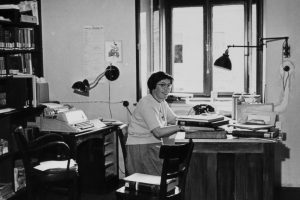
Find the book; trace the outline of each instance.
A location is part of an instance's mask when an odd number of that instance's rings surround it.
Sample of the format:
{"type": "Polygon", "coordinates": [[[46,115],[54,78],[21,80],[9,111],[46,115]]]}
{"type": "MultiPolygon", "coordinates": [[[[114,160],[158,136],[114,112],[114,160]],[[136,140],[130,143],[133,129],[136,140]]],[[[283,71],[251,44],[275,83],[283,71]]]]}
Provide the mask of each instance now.
{"type": "Polygon", "coordinates": [[[214,122],[222,120],[224,120],[224,116],[216,114],[201,114],[199,115],[182,115],[178,117],[178,120],[185,121],[202,122],[206,123],[210,122],[214,122]]]}
{"type": "Polygon", "coordinates": [[[226,139],[227,137],[227,131],[226,131],[222,129],[216,129],[214,130],[200,130],[192,132],[189,132],[185,134],[185,139],[226,139]]]}
{"type": "MultiPolygon", "coordinates": [[[[161,177],[159,176],[152,175],[139,173],[135,173],[131,175],[126,177],[123,179],[125,182],[125,189],[128,190],[135,191],[139,191],[155,193],[159,193],[160,189],[160,185],[161,177]]],[[[170,179],[168,180],[167,181],[167,192],[169,192],[173,190],[178,183],[177,179],[170,179]]]]}
{"type": "Polygon", "coordinates": [[[260,125],[254,124],[230,124],[230,126],[232,126],[236,128],[246,129],[251,130],[256,130],[267,129],[271,129],[275,127],[275,125],[269,124],[260,125]]]}
{"type": "Polygon", "coordinates": [[[229,124],[229,120],[221,120],[212,122],[208,122],[196,121],[181,119],[178,119],[177,122],[177,124],[182,126],[197,127],[209,127],[216,128],[223,125],[229,124]]]}
{"type": "Polygon", "coordinates": [[[37,17],[35,16],[33,16],[22,14],[20,16],[20,22],[32,23],[37,24],[37,17]]]}

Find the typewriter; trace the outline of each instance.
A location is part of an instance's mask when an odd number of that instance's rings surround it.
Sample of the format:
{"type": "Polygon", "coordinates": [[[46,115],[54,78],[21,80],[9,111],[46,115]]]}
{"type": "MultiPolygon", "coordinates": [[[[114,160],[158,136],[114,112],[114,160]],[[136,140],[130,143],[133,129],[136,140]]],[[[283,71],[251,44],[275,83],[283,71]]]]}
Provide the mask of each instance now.
{"type": "Polygon", "coordinates": [[[97,119],[89,120],[83,111],[79,109],[68,109],[70,108],[64,106],[50,107],[46,105],[48,107],[46,108],[45,108],[43,116],[41,118],[41,131],[59,132],[72,133],[78,133],[100,128],[106,126],[100,119],[97,119]]]}

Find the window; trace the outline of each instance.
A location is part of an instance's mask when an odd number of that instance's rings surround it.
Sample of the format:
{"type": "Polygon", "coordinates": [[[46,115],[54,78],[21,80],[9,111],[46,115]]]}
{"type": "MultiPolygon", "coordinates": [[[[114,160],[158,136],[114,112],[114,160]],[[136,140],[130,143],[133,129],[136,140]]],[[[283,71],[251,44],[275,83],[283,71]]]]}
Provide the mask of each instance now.
{"type": "MultiPolygon", "coordinates": [[[[202,1],[192,0],[186,1],[174,0],[170,1],[164,0],[152,0],[150,15],[153,19],[149,29],[153,36],[148,40],[154,47],[150,50],[153,61],[149,66],[142,65],[148,69],[148,75],[153,71],[164,70],[173,75],[174,79],[174,83],[172,92],[187,93],[192,93],[196,96],[209,96],[213,90],[224,96],[230,95],[234,92],[244,92],[261,94],[262,88],[262,58],[261,53],[255,48],[229,48],[229,54],[232,64],[232,70],[230,70],[214,66],[214,61],[224,53],[228,45],[240,45],[238,46],[250,45],[255,46],[262,31],[262,6],[261,0],[258,6],[255,0],[206,0],[202,1]]],[[[142,53],[142,47],[138,50],[142,53]]],[[[146,83],[146,80],[139,80],[146,83]]],[[[142,2],[146,0],[138,0],[142,2]]]]}

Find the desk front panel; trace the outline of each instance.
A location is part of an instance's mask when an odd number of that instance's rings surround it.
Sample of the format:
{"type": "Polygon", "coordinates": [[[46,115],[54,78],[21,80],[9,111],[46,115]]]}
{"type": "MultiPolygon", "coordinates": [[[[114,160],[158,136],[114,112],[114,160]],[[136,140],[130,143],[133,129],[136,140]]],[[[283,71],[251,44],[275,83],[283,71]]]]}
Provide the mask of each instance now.
{"type": "Polygon", "coordinates": [[[186,186],[186,200],[242,200],[273,200],[274,180],[274,143],[238,143],[203,142],[195,144],[194,150],[191,161],[186,186]]]}
{"type": "Polygon", "coordinates": [[[81,185],[83,191],[93,193],[99,193],[104,192],[111,187],[115,187],[118,183],[119,177],[118,170],[119,166],[118,159],[118,139],[117,134],[118,126],[108,126],[103,128],[80,133],[57,133],[61,134],[66,142],[70,147],[72,153],[72,157],[77,161],[79,170],[81,185]]]}

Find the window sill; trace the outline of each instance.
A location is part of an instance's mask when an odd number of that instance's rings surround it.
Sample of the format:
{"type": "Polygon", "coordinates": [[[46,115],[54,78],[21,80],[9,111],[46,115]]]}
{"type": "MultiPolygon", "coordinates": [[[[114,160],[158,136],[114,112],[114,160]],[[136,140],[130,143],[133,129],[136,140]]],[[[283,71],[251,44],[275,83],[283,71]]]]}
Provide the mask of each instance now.
{"type": "Polygon", "coordinates": [[[207,98],[188,98],[184,101],[177,102],[175,101],[171,103],[170,102],[170,106],[177,115],[184,115],[191,114],[193,106],[201,104],[208,104],[214,107],[217,113],[228,116],[231,115],[232,111],[232,98],[219,98],[215,99],[207,98]]]}

